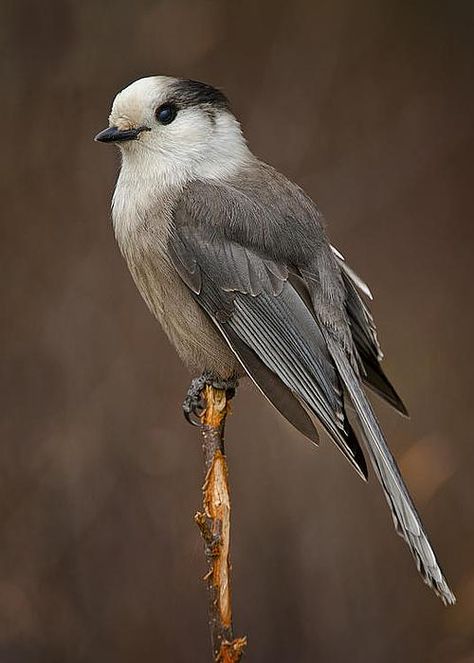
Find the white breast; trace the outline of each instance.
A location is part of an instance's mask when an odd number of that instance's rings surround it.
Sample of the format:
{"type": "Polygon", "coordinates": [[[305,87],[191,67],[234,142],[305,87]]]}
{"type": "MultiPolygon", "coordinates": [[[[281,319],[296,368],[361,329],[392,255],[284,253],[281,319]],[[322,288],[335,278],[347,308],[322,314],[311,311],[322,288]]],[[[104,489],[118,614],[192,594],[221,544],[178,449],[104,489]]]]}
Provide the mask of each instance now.
{"type": "Polygon", "coordinates": [[[236,372],[239,365],[233,354],[193,298],[190,292],[177,273],[168,256],[167,243],[173,208],[182,187],[165,187],[155,186],[154,190],[150,189],[149,182],[137,181],[126,168],[122,168],[113,197],[113,222],[117,241],[139,291],[153,315],[158,319],[183,361],[194,371],[209,370],[225,378],[236,372]]]}

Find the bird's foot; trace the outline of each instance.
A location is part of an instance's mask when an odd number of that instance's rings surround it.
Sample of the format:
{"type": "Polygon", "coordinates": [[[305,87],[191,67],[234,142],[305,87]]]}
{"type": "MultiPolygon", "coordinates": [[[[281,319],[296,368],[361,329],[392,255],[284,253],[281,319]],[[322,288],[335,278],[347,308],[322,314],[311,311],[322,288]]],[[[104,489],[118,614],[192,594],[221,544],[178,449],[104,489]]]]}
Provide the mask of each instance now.
{"type": "Polygon", "coordinates": [[[202,392],[206,386],[211,386],[216,389],[223,390],[226,392],[226,398],[229,400],[234,397],[238,382],[236,378],[232,377],[228,379],[220,379],[210,372],[204,372],[198,377],[193,379],[189,388],[185,399],[182,406],[184,416],[189,423],[195,426],[200,426],[200,419],[205,411],[206,405],[202,392]]]}

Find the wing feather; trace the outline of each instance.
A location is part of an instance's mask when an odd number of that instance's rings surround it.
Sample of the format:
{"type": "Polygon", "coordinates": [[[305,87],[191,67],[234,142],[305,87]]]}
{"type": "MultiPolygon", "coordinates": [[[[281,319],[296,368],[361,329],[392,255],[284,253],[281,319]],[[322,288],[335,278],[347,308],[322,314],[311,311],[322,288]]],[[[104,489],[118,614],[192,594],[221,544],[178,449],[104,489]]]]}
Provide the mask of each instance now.
{"type": "Polygon", "coordinates": [[[345,305],[351,327],[352,336],[360,361],[361,375],[364,382],[378,395],[390,404],[401,414],[408,416],[407,408],[382,369],[381,363],[383,355],[377,336],[375,323],[372,315],[358,292],[360,290],[372,298],[372,296],[366,285],[345,262],[338,258],[346,294],[345,305]]]}
{"type": "MultiPolygon", "coordinates": [[[[287,268],[260,256],[248,248],[228,240],[219,239],[214,233],[211,242],[199,225],[175,226],[170,236],[175,267],[186,283],[191,282],[193,295],[226,337],[232,348],[232,334],[243,342],[254,354],[319,420],[345,456],[363,478],[367,476],[366,463],[355,435],[345,415],[342,388],[323,336],[317,322],[305,303],[289,281],[287,268]]],[[[241,355],[241,360],[247,371],[245,359],[241,355]]]]}

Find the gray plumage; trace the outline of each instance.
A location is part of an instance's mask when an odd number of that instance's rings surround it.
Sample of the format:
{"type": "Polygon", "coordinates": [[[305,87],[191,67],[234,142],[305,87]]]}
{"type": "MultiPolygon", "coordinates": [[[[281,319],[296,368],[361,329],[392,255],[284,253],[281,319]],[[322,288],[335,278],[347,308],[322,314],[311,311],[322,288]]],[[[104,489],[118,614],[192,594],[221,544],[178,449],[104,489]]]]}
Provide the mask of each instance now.
{"type": "Polygon", "coordinates": [[[147,130],[129,148],[123,148],[123,163],[114,198],[114,224],[118,241],[139,290],[187,365],[194,371],[210,370],[222,379],[247,373],[270,401],[299,430],[315,443],[319,439],[311,417],[315,416],[361,477],[368,477],[364,457],[346,413],[346,403],[353,406],[364,444],[390,507],[397,531],[407,542],[424,579],[447,604],[455,600],[443,576],[413,504],[362,387],[363,381],[404,415],[407,410],[380,366],[382,356],[373,319],[360,293],[365,287],[328,242],[320,213],[313,201],[298,187],[275,170],[255,158],[247,148],[225,97],[213,88],[199,83],[159,77],[136,82],[117,97],[111,116],[112,129],[129,133],[136,126],[147,130]],[[163,107],[169,101],[178,112],[175,128],[158,127],[155,136],[149,108],[133,124],[139,104],[163,107]]]}

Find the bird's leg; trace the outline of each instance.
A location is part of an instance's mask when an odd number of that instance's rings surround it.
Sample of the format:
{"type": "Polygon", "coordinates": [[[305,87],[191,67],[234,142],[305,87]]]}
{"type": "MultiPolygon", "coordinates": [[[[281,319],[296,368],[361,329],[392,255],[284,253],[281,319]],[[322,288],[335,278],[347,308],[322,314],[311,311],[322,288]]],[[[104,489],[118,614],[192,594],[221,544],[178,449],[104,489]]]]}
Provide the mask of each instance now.
{"type": "Polygon", "coordinates": [[[238,382],[237,378],[233,376],[227,379],[223,379],[208,371],[204,371],[199,377],[193,379],[189,388],[185,399],[182,406],[184,416],[189,423],[195,426],[200,426],[200,419],[205,409],[205,402],[202,396],[202,393],[206,385],[225,391],[227,400],[229,400],[234,397],[238,382]]]}

